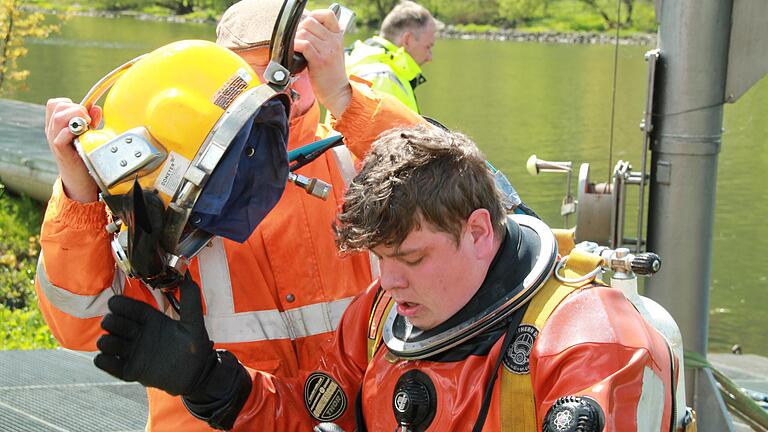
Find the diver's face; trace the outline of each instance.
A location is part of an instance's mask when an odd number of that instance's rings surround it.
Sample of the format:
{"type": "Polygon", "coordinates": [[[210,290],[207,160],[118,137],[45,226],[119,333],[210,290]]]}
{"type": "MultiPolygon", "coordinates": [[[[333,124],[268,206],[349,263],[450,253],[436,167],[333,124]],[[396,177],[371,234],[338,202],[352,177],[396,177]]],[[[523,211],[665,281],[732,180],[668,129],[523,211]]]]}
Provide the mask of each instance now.
{"type": "Polygon", "coordinates": [[[405,32],[402,39],[402,45],[406,51],[414,60],[420,66],[432,60],[432,49],[435,43],[435,38],[436,26],[433,20],[426,24],[425,28],[411,32],[405,32]]]}
{"type": "MultiPolygon", "coordinates": [[[[308,69],[305,68],[297,77],[290,87],[299,94],[300,98],[294,105],[292,109],[292,116],[304,114],[313,105],[315,97],[313,91],[309,78],[308,69]]],[[[270,61],[270,54],[268,45],[251,49],[234,51],[253,68],[259,78],[262,80],[266,69],[270,61]]]]}
{"type": "Polygon", "coordinates": [[[488,268],[487,257],[489,252],[486,244],[480,244],[485,240],[480,240],[469,223],[465,224],[460,235],[458,246],[453,235],[438,230],[432,225],[422,220],[420,228],[414,229],[398,247],[377,246],[371,251],[379,257],[381,287],[390,293],[396,304],[398,314],[408,319],[410,323],[422,330],[427,330],[435,327],[455,314],[469,301],[479,288],[486,275],[488,268]]]}

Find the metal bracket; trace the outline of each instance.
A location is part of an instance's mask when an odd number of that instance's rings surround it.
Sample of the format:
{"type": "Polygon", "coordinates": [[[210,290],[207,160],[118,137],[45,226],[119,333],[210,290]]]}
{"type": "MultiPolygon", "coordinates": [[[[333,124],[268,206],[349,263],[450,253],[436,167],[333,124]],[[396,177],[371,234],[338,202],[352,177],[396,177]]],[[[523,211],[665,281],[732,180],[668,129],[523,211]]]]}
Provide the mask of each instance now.
{"type": "Polygon", "coordinates": [[[152,171],[165,159],[166,151],[150,134],[144,127],[138,127],[129,130],[93,150],[90,155],[91,167],[106,188],[110,188],[116,184],[142,171],[152,171]]]}
{"type": "Polygon", "coordinates": [[[654,129],[653,114],[655,95],[656,69],[661,56],[661,52],[658,48],[645,53],[645,59],[648,63],[648,73],[646,105],[643,119],[641,123],[640,127],[643,132],[643,144],[641,158],[641,164],[638,203],[638,212],[636,234],[636,241],[635,250],[639,253],[642,249],[643,227],[644,218],[645,196],[645,189],[647,182],[647,159],[654,129]]]}
{"type": "Polygon", "coordinates": [[[273,60],[269,62],[269,63],[265,71],[264,76],[265,80],[272,84],[280,87],[284,87],[288,85],[290,80],[290,73],[288,69],[282,65],[273,60]]]}
{"type": "Polygon", "coordinates": [[[274,27],[270,45],[270,62],[265,73],[264,79],[274,85],[283,88],[287,86],[290,80],[292,65],[294,61],[294,56],[293,43],[297,28],[302,16],[307,0],[285,0],[282,6],[274,27]]]}

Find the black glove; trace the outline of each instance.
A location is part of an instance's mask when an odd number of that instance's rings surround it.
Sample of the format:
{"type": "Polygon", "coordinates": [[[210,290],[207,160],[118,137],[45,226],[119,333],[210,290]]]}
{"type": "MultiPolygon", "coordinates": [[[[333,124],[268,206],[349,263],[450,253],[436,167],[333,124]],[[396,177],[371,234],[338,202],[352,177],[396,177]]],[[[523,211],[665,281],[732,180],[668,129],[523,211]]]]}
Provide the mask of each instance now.
{"type": "Polygon", "coordinates": [[[226,351],[215,351],[204,326],[200,289],[187,273],[180,286],[180,320],[176,321],[144,303],[124,296],[115,296],[108,301],[110,311],[102,321],[102,326],[108,333],[99,338],[97,346],[101,352],[94,359],[94,364],[99,368],[122,380],[137,381],[146,386],[162,389],[172,395],[184,395],[183,402],[191,414],[218,429],[231,429],[252,389],[251,377],[234,355],[226,351]]]}
{"type": "Polygon", "coordinates": [[[97,347],[102,352],[94,358],[94,364],[99,368],[120,379],[127,381],[137,381],[145,386],[159,388],[173,395],[187,395],[197,390],[217,363],[218,358],[205,328],[203,320],[200,289],[187,273],[180,286],[181,311],[179,321],[174,320],[145,303],[121,295],[112,297],[108,303],[110,312],[102,319],[101,327],[108,332],[97,340],[97,347]]]}

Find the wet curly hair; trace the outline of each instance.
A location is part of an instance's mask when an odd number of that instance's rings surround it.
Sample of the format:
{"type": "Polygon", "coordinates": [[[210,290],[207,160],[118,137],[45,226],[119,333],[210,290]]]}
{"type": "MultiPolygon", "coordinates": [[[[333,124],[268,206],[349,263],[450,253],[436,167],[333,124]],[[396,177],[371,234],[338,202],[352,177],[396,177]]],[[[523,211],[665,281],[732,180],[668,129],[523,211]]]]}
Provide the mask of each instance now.
{"type": "Polygon", "coordinates": [[[500,239],[505,229],[505,215],[499,194],[483,155],[472,140],[465,135],[425,125],[415,127],[395,129],[380,136],[365,159],[361,170],[351,183],[344,197],[344,204],[333,225],[337,244],[341,252],[350,252],[373,248],[377,246],[398,247],[413,229],[418,229],[423,221],[452,236],[458,246],[464,223],[473,211],[482,208],[489,211],[496,235],[500,239]]]}

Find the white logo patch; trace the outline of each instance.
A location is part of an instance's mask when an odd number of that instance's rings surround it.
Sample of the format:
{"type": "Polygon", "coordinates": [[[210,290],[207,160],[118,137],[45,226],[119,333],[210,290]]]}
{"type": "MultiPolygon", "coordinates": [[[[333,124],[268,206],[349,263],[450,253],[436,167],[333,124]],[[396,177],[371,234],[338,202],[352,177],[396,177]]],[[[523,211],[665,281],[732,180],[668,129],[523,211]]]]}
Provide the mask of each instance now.
{"type": "Polygon", "coordinates": [[[507,350],[503,359],[503,362],[506,369],[515,374],[529,374],[529,366],[530,356],[538,331],[534,325],[522,324],[517,328],[514,340],[507,350]]]}
{"type": "Polygon", "coordinates": [[[181,182],[190,164],[190,160],[175,152],[171,151],[168,156],[155,182],[155,188],[166,195],[173,197],[181,182]]]}
{"type": "Polygon", "coordinates": [[[405,413],[409,409],[410,405],[410,399],[408,393],[404,391],[400,391],[395,395],[394,406],[397,411],[401,413],[405,413]]]}

